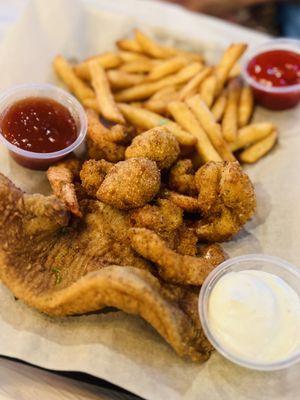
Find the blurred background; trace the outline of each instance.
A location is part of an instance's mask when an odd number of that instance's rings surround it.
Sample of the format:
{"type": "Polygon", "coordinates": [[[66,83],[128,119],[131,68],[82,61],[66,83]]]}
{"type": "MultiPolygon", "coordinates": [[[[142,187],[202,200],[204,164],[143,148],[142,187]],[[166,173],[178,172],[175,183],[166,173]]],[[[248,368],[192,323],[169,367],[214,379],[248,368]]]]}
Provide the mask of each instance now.
{"type": "Polygon", "coordinates": [[[300,38],[300,0],[288,1],[254,0],[166,0],[178,4],[191,10],[208,14],[254,29],[274,35],[279,36],[284,36],[296,38],[300,38]]]}
{"type": "MultiPolygon", "coordinates": [[[[278,1],[270,0],[160,0],[177,4],[196,12],[200,12],[215,16],[247,27],[278,36],[285,36],[300,39],[300,0],[282,0],[278,1]]],[[[9,25],[16,20],[28,0],[0,0],[0,36],[9,25]]],[[[123,0],[106,0],[109,2],[117,2],[123,0]]],[[[142,1],[153,1],[151,0],[139,0],[142,1]]],[[[43,0],[47,2],[52,0],[43,0]]]]}

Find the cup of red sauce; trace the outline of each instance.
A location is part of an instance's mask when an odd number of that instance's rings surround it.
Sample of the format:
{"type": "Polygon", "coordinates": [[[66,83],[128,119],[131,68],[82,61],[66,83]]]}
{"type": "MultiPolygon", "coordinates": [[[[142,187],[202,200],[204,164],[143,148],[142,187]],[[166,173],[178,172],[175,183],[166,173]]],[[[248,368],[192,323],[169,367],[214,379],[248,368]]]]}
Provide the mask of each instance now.
{"type": "Polygon", "coordinates": [[[0,140],[8,150],[12,158],[19,164],[30,169],[45,170],[52,164],[62,159],[75,150],[84,141],[87,130],[87,120],[85,112],[80,103],[69,93],[57,87],[47,84],[28,84],[13,87],[0,95],[0,140]]]}
{"type": "Polygon", "coordinates": [[[297,105],[300,100],[300,41],[291,39],[275,39],[250,50],[245,54],[243,65],[243,77],[253,89],[256,100],[263,106],[269,109],[276,110],[283,110],[291,108],[297,105]]]}

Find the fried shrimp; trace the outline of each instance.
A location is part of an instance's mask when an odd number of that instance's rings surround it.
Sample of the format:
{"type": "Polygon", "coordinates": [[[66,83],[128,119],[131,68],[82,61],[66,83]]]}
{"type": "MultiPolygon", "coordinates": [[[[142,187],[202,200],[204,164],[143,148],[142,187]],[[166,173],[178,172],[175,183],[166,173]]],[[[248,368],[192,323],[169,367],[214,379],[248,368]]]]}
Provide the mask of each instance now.
{"type": "Polygon", "coordinates": [[[125,150],[125,146],[116,142],[124,139],[125,137],[124,131],[119,128],[115,127],[110,130],[103,125],[100,121],[98,115],[94,110],[89,109],[86,111],[88,120],[87,145],[89,158],[96,159],[96,160],[103,159],[113,162],[117,162],[124,159],[125,150]]]}
{"type": "Polygon", "coordinates": [[[136,136],[133,140],[130,146],[126,150],[125,155],[126,159],[137,157],[145,157],[157,163],[158,168],[163,169],[168,169],[175,162],[179,155],[180,151],[179,145],[174,135],[167,130],[166,128],[162,127],[157,127],[136,136]]]}
{"type": "Polygon", "coordinates": [[[209,249],[200,257],[194,257],[186,255],[182,255],[170,249],[167,245],[157,234],[150,230],[142,228],[132,228],[130,231],[131,245],[135,251],[147,259],[155,263],[158,267],[158,272],[161,277],[168,282],[195,285],[201,285],[208,274],[212,270],[225,259],[224,253],[220,247],[214,247],[214,253],[209,249]]]}
{"type": "Polygon", "coordinates": [[[185,195],[172,191],[168,190],[164,190],[162,194],[164,198],[165,198],[171,201],[183,210],[187,212],[196,213],[200,211],[200,205],[198,199],[198,198],[193,197],[185,195]]]}
{"type": "Polygon", "coordinates": [[[96,194],[106,175],[113,166],[114,164],[109,162],[105,160],[96,160],[90,159],[92,160],[85,161],[80,172],[80,176],[82,185],[88,195],[92,197],[96,197],[96,194]]]}
{"type": "Polygon", "coordinates": [[[196,188],[193,167],[191,159],[184,159],[178,161],[171,169],[169,175],[169,187],[173,190],[182,194],[193,195],[197,194],[197,190],[196,188]]]}
{"type": "Polygon", "coordinates": [[[195,176],[196,185],[199,192],[199,203],[203,219],[198,222],[196,231],[200,240],[212,242],[228,240],[239,231],[246,222],[251,218],[254,213],[256,205],[255,195],[253,186],[247,174],[243,172],[237,162],[225,162],[217,163],[211,162],[206,164],[198,170],[195,176]]]}
{"type": "Polygon", "coordinates": [[[116,164],[111,168],[97,192],[96,197],[105,203],[113,206],[117,208],[126,210],[134,208],[140,207],[151,201],[158,192],[160,187],[160,172],[155,162],[145,158],[132,158],[125,161],[122,161],[116,164]]]}
{"type": "Polygon", "coordinates": [[[47,177],[52,189],[55,196],[65,203],[67,209],[80,218],[82,215],[78,202],[74,182],[77,177],[78,179],[81,163],[77,158],[73,158],[61,162],[55,165],[50,167],[47,171],[47,177]]]}

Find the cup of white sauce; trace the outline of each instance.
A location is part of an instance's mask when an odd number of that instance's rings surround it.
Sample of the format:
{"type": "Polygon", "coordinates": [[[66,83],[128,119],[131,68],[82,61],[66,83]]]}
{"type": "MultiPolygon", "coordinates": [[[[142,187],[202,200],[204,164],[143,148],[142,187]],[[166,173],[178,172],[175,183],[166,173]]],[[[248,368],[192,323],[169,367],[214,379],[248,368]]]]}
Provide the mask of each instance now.
{"type": "Polygon", "coordinates": [[[268,371],[286,368],[300,361],[300,269],[279,258],[261,254],[251,254],[226,260],[210,273],[202,286],[199,299],[199,312],[203,329],[208,339],[218,352],[228,359],[242,366],[253,369],[268,371]]]}

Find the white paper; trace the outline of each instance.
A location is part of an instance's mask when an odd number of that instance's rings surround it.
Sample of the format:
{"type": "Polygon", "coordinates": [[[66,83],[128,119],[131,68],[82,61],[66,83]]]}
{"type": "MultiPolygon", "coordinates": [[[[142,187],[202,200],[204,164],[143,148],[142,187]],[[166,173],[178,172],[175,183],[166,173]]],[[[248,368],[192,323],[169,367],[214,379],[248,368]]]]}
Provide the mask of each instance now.
{"type": "MultiPolygon", "coordinates": [[[[204,365],[181,360],[149,325],[139,318],[119,312],[70,318],[49,318],[29,308],[20,301],[15,301],[11,293],[4,287],[0,287],[0,354],[15,357],[43,367],[59,370],[73,370],[86,372],[107,380],[150,400],[183,399],[235,400],[258,399],[265,400],[300,399],[298,379],[300,375],[300,366],[295,366],[287,370],[269,373],[257,372],[238,367],[215,353],[204,365]]],[[[137,26],[152,32],[165,41],[174,41],[180,45],[201,48],[211,60],[216,58],[227,44],[237,40],[255,44],[265,40],[264,36],[206,17],[186,12],[177,7],[170,7],[154,1],[130,0],[91,0],[82,2],[75,0],[36,0],[30,4],[22,18],[6,39],[0,49],[0,90],[18,83],[31,82],[57,82],[51,70],[51,60],[58,53],[78,59],[113,48],[114,42],[137,26]],[[112,15],[109,11],[123,13],[112,15]]],[[[236,240],[225,245],[231,255],[253,252],[263,252],[279,256],[299,265],[300,255],[300,207],[299,203],[300,193],[300,151],[299,108],[288,112],[274,113],[259,109],[255,117],[258,121],[267,118],[278,123],[280,134],[280,143],[272,153],[256,164],[247,168],[255,184],[258,198],[258,211],[255,217],[238,236],[236,240]]],[[[30,192],[50,192],[44,173],[25,170],[13,162],[1,146],[0,169],[18,185],[30,192]]]]}

